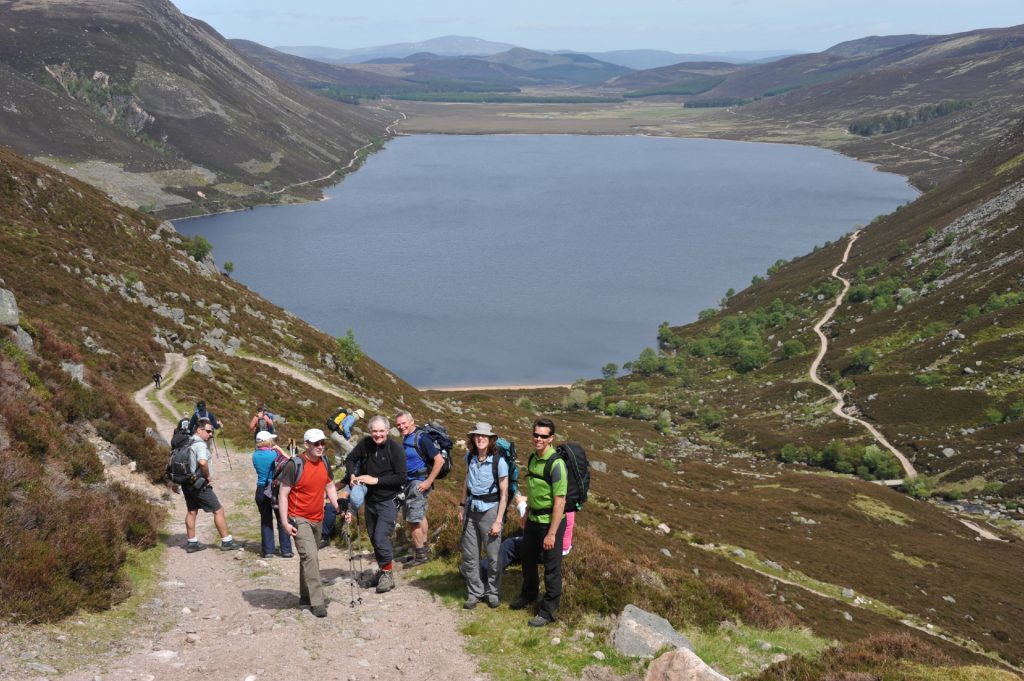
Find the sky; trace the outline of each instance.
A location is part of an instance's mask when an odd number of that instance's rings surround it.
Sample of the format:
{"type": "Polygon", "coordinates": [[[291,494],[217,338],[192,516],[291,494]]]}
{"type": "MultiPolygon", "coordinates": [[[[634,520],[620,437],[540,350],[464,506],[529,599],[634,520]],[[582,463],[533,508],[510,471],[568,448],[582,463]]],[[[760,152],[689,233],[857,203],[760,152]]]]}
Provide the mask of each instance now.
{"type": "Polygon", "coordinates": [[[842,41],[873,35],[916,34],[944,34],[1024,23],[1024,4],[1019,0],[683,0],[521,0],[498,2],[487,0],[373,0],[171,0],[184,14],[206,21],[227,38],[249,39],[267,46],[322,46],[346,49],[419,41],[447,35],[468,36],[540,50],[610,51],[624,49],[657,49],[683,53],[754,51],[820,51],[842,41]]]}

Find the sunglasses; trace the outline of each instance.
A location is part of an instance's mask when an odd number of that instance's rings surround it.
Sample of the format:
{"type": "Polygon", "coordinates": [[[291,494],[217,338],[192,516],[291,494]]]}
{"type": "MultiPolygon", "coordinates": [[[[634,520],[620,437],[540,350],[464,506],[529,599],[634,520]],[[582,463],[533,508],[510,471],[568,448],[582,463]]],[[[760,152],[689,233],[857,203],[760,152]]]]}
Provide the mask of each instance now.
{"type": "Polygon", "coordinates": [[[535,432],[531,435],[535,439],[548,439],[552,437],[554,435],[550,434],[544,434],[535,432]]]}
{"type": "Polygon", "coordinates": [[[326,445],[326,442],[322,440],[322,441],[311,443],[310,444],[315,447],[322,447],[326,445]]]}
{"type": "Polygon", "coordinates": [[[201,432],[204,432],[208,434],[213,434],[215,430],[211,429],[205,429],[201,432]]]}

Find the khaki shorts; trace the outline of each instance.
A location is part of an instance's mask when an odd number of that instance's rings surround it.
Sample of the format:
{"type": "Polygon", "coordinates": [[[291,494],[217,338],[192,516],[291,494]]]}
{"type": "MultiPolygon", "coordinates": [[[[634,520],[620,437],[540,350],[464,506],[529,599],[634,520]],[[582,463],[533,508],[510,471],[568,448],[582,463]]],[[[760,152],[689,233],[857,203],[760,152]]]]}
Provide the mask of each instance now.
{"type": "Polygon", "coordinates": [[[418,487],[422,481],[420,480],[414,480],[407,483],[405,490],[405,499],[402,505],[403,513],[406,523],[417,524],[425,518],[427,507],[427,498],[430,492],[429,488],[425,493],[418,492],[418,487]]]}

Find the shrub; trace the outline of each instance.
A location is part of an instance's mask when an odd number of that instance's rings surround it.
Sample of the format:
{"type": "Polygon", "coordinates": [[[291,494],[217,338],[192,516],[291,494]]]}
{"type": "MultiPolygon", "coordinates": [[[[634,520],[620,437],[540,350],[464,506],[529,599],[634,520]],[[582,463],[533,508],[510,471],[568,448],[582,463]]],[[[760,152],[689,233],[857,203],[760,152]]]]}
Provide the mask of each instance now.
{"type": "Polygon", "coordinates": [[[642,394],[650,392],[650,388],[647,382],[643,381],[631,381],[626,386],[626,393],[635,395],[638,394],[642,394]]]}
{"type": "Polygon", "coordinates": [[[344,337],[338,337],[336,340],[336,346],[339,353],[339,358],[343,366],[350,368],[354,367],[359,361],[363,355],[361,348],[356,341],[353,330],[349,328],[344,337]]]}
{"type": "Polygon", "coordinates": [[[203,261],[212,251],[212,245],[207,239],[200,235],[196,235],[192,237],[183,238],[182,243],[182,247],[185,252],[196,261],[203,261]]]}
{"type": "Polygon", "coordinates": [[[965,307],[959,321],[963,322],[965,321],[969,321],[981,315],[981,308],[975,304],[970,304],[965,307]]]}
{"type": "Polygon", "coordinates": [[[941,374],[935,373],[924,373],[916,376],[915,378],[916,382],[925,387],[931,387],[939,385],[943,382],[944,378],[941,374]]]}
{"type": "Polygon", "coordinates": [[[879,359],[879,353],[871,347],[864,347],[855,351],[851,359],[849,370],[852,373],[861,373],[869,371],[872,367],[879,359]]]}
{"type": "Polygon", "coordinates": [[[804,354],[806,349],[802,342],[796,339],[791,339],[783,342],[782,351],[783,357],[788,359],[794,357],[804,354]]]}
{"type": "Polygon", "coordinates": [[[1004,420],[1004,414],[998,409],[989,407],[984,410],[985,423],[992,425],[1000,423],[1004,420]]]}
{"type": "Polygon", "coordinates": [[[562,408],[569,410],[574,410],[586,407],[589,397],[585,390],[580,388],[576,388],[571,390],[562,400],[562,408]]]}
{"type": "Polygon", "coordinates": [[[722,425],[724,418],[724,413],[720,410],[708,407],[702,410],[700,414],[701,421],[706,429],[711,430],[718,428],[722,425]]]}
{"type": "Polygon", "coordinates": [[[603,366],[601,370],[603,378],[607,379],[611,379],[615,378],[618,373],[619,369],[618,365],[614,363],[608,363],[603,366]]]}
{"type": "Polygon", "coordinates": [[[783,605],[768,598],[753,585],[736,578],[717,575],[713,575],[706,580],[709,593],[721,601],[728,610],[738,615],[745,624],[764,629],[776,629],[799,626],[800,620],[783,605]]]}
{"type": "Polygon", "coordinates": [[[932,483],[930,479],[924,476],[918,476],[914,478],[904,478],[902,486],[906,493],[910,496],[917,499],[926,499],[931,496],[932,488],[932,483]]]}

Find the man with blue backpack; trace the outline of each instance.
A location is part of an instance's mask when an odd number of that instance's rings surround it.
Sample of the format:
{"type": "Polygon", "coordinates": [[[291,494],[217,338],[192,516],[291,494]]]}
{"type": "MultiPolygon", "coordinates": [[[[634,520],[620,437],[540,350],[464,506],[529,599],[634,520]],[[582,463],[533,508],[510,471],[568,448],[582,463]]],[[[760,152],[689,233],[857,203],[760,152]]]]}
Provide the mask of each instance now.
{"type": "Polygon", "coordinates": [[[427,498],[435,480],[444,479],[451,467],[450,454],[453,443],[442,425],[435,422],[428,423],[426,427],[418,428],[411,414],[406,410],[396,415],[396,425],[403,438],[402,443],[406,454],[407,482],[404,492],[403,508],[406,522],[410,525],[414,551],[405,563],[405,567],[412,567],[426,563],[430,558],[430,550],[427,544],[429,533],[427,517],[427,498]]]}

